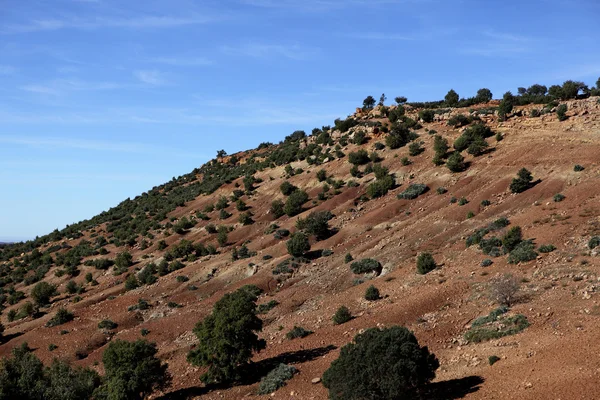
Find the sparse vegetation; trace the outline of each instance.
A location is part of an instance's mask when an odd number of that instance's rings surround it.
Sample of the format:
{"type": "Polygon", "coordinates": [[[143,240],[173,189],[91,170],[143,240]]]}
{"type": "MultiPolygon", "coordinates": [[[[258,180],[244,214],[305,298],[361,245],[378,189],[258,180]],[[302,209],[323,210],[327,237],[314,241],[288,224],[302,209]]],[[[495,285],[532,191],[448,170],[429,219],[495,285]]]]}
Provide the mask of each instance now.
{"type": "Polygon", "coordinates": [[[428,273],[432,271],[438,267],[434,259],[432,254],[428,252],[424,252],[419,254],[417,258],[417,273],[423,275],[428,273]]]}
{"type": "Polygon", "coordinates": [[[283,363],[278,365],[275,369],[271,370],[261,381],[259,385],[258,394],[264,395],[276,392],[280,388],[286,385],[286,381],[290,380],[298,370],[294,367],[283,363]]]}
{"type": "Polygon", "coordinates": [[[347,322],[351,320],[352,319],[352,315],[349,309],[345,306],[340,306],[337,310],[332,319],[334,324],[335,325],[339,325],[347,322]]]}

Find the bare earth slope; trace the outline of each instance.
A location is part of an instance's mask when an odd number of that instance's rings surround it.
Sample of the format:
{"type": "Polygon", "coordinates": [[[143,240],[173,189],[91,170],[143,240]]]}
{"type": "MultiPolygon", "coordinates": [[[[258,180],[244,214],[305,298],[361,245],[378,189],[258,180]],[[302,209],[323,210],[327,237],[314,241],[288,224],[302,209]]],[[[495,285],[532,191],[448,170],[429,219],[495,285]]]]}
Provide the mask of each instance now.
{"type": "MultiPolygon", "coordinates": [[[[278,188],[286,176],[282,166],[256,173],[262,180],[253,196],[242,196],[254,215],[255,224],[241,226],[234,204],[229,205],[230,218],[220,221],[216,210],[185,234],[157,232],[151,246],[143,250],[137,245],[130,249],[138,270],[150,261],[159,262],[166,251],[157,249],[162,238],[171,246],[183,239],[216,244],[216,239],[203,228],[209,224],[235,226],[220,254],[206,256],[185,264],[185,268],[159,278],[157,283],[129,291],[124,290],[124,276],[83,266],[75,282],[83,284],[86,272],[92,272],[99,285],[87,286],[78,303],[64,293],[55,298],[44,317],[7,322],[7,311],[21,307],[26,300],[10,306],[1,316],[6,329],[0,355],[6,357],[15,346],[27,341],[45,363],[59,356],[83,365],[96,366],[108,341],[118,338],[135,340],[143,327],[151,332],[145,338],[157,343],[160,357],[168,362],[174,381],[167,393],[157,393],[154,397],[182,398],[233,399],[256,395],[257,381],[244,385],[207,391],[198,380],[202,370],[186,363],[186,355],[196,339],[192,332],[195,323],[210,313],[214,303],[224,294],[246,284],[254,284],[265,290],[258,303],[276,300],[280,304],[262,316],[267,349],[255,356],[259,370],[283,362],[294,364],[301,371],[272,398],[325,399],[328,391],[319,383],[312,383],[361,329],[377,326],[405,325],[441,360],[436,380],[441,398],[494,399],[595,399],[599,390],[600,310],[597,292],[600,288],[600,258],[588,248],[588,239],[600,233],[600,104],[597,97],[569,102],[568,120],[559,123],[554,113],[535,118],[514,116],[504,123],[491,116],[484,117],[493,131],[503,134],[503,141],[488,138],[492,150],[479,157],[466,156],[470,168],[460,173],[452,173],[444,166],[433,165],[433,136],[418,130],[425,151],[403,166],[401,160],[408,155],[408,148],[378,150],[382,163],[395,175],[398,186],[382,198],[359,202],[374,174],[356,180],[361,186],[345,187],[322,202],[316,199],[322,185],[314,175],[321,168],[336,179],[351,180],[348,156],[313,167],[305,161],[291,163],[305,171],[288,179],[311,196],[300,218],[316,210],[329,210],[336,216],[329,222],[338,232],[322,242],[311,241],[313,250],[332,249],[331,256],[315,258],[284,279],[273,275],[272,269],[287,257],[285,242],[264,231],[275,221],[269,211],[272,200],[283,197],[278,188]],[[525,315],[531,325],[519,334],[480,343],[469,343],[462,337],[474,320],[497,307],[487,296],[490,278],[509,271],[521,280],[521,297],[509,313],[525,315]],[[500,217],[505,217],[538,245],[553,244],[558,249],[523,264],[508,264],[506,256],[494,258],[491,267],[479,266],[487,258],[477,246],[466,247],[465,238],[500,217]],[[356,259],[372,257],[385,266],[382,275],[360,284],[343,259],[348,252],[356,259]],[[507,186],[522,166],[530,170],[537,184],[521,194],[512,194],[507,186]],[[440,267],[427,275],[415,274],[415,257],[422,251],[431,251],[440,267]],[[49,329],[44,325],[61,305],[75,312],[75,321],[49,329]],[[395,197],[413,183],[424,183],[431,189],[415,200],[400,200],[395,197]],[[333,325],[330,319],[340,305],[346,305],[356,318],[342,325],[333,325]],[[232,262],[231,250],[246,241],[256,256],[232,262]],[[315,332],[304,339],[288,340],[284,336],[295,324],[315,332]],[[364,300],[365,289],[374,283],[385,298],[374,302],[364,300]],[[112,334],[98,329],[97,322],[109,318],[120,325],[112,334]],[[152,307],[142,311],[127,311],[143,297],[152,307]],[[491,367],[487,360],[494,354],[502,359],[491,367]],[[450,202],[452,198],[469,200],[465,206],[450,202]],[[552,200],[557,192],[566,196],[560,203],[552,200]],[[178,282],[176,276],[188,276],[189,282],[178,282]],[[585,167],[584,171],[573,171],[576,163],[585,167]],[[48,349],[50,342],[59,347],[51,353],[48,349]],[[180,308],[169,307],[168,302],[180,303],[180,308]],[[482,200],[490,200],[490,206],[481,206],[482,200]],[[449,191],[438,195],[439,186],[449,191]]],[[[170,213],[169,217],[188,217],[242,185],[241,177],[208,196],[201,196],[170,213]]],[[[422,124],[453,142],[461,132],[446,125],[446,116],[437,116],[434,123],[422,124]]],[[[368,128],[369,143],[359,146],[350,143],[342,149],[347,154],[360,147],[372,151],[376,142],[384,142],[384,135],[368,128]]],[[[45,277],[63,293],[68,277],[56,277],[54,266],[45,277]]],[[[279,226],[294,231],[297,218],[283,217],[276,221],[279,226]]],[[[109,259],[122,250],[108,244],[109,259]]],[[[15,288],[28,293],[32,286],[19,285],[15,288]]],[[[99,226],[95,233],[104,233],[105,226],[99,226]]],[[[67,241],[72,247],[82,239],[67,241]]],[[[91,232],[81,232],[91,241],[91,232]]]]}

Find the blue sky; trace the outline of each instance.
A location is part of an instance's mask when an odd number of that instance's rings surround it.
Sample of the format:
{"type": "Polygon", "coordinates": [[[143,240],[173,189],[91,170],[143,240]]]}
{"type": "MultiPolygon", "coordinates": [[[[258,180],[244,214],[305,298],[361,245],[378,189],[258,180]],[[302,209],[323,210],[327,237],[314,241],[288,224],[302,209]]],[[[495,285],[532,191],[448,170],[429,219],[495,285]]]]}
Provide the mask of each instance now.
{"type": "Polygon", "coordinates": [[[531,0],[495,2],[487,1],[409,0],[285,0],[157,1],[77,0],[27,1],[3,0],[0,17],[0,240],[30,238],[94,215],[174,177],[189,172],[211,158],[222,148],[230,153],[257,146],[261,141],[278,141],[296,129],[309,130],[350,114],[367,95],[407,96],[412,101],[441,99],[451,87],[466,98],[482,87],[489,87],[497,98],[506,91],[536,83],[549,85],[573,78],[592,85],[600,75],[600,5],[597,1],[531,0]]]}

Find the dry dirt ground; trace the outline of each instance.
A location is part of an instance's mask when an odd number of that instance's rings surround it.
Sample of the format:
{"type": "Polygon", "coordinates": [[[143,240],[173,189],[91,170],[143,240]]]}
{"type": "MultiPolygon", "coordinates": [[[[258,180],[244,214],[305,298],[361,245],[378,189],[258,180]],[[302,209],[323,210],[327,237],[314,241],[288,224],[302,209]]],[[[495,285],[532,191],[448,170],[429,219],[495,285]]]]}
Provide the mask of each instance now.
{"type": "MultiPolygon", "coordinates": [[[[600,105],[597,97],[569,103],[569,120],[560,123],[554,113],[537,118],[515,117],[504,123],[492,118],[488,126],[504,135],[503,141],[488,139],[493,150],[479,158],[467,157],[471,165],[465,172],[455,174],[433,164],[433,136],[419,130],[426,152],[411,158],[412,164],[404,167],[399,160],[408,154],[408,148],[378,151],[395,176],[399,186],[381,199],[355,204],[374,175],[359,179],[360,187],[342,189],[342,193],[317,204],[307,203],[311,210],[330,209],[336,217],[329,223],[340,231],[325,241],[313,243],[313,250],[332,249],[334,255],[315,259],[279,283],[270,270],[286,257],[285,243],[263,233],[273,220],[268,213],[271,201],[278,196],[284,173],[282,168],[257,173],[263,180],[254,196],[246,200],[255,215],[256,224],[244,227],[237,223],[237,211],[231,206],[232,217],[223,223],[237,226],[228,241],[238,246],[246,240],[258,256],[232,263],[229,247],[221,255],[206,257],[160,279],[157,283],[125,293],[121,278],[86,266],[77,281],[82,281],[86,272],[92,272],[100,284],[89,288],[77,304],[64,295],[54,301],[44,318],[6,323],[6,340],[0,348],[0,355],[7,355],[13,347],[27,341],[44,362],[60,356],[81,365],[98,366],[106,344],[114,338],[137,339],[143,327],[151,332],[146,338],[157,343],[160,357],[168,363],[174,384],[164,393],[156,393],[153,398],[236,399],[246,397],[284,399],[327,399],[327,389],[310,381],[321,376],[345,345],[362,329],[378,326],[405,325],[441,360],[434,387],[439,398],[493,399],[598,399],[600,364],[600,296],[600,258],[586,247],[591,236],[600,234],[600,105]],[[207,316],[220,296],[245,284],[256,284],[265,291],[258,303],[276,299],[280,304],[263,316],[267,349],[255,356],[255,370],[263,374],[280,361],[295,365],[300,372],[273,396],[256,396],[258,380],[231,388],[204,388],[198,379],[203,370],[186,363],[186,355],[196,338],[191,332],[196,322],[207,316]],[[472,321],[497,307],[487,296],[488,283],[496,273],[512,272],[521,282],[521,296],[510,312],[524,314],[532,325],[519,334],[477,344],[464,341],[463,336],[472,321]],[[508,265],[506,256],[495,258],[491,267],[479,266],[486,257],[476,246],[465,247],[466,236],[503,215],[515,226],[522,226],[525,238],[534,238],[537,245],[554,244],[558,249],[525,264],[508,265]],[[346,252],[358,259],[372,256],[384,264],[384,274],[359,284],[344,260],[346,252]],[[507,186],[522,166],[528,168],[539,183],[522,194],[511,194],[507,186]],[[416,254],[430,250],[441,267],[426,275],[415,274],[416,254]],[[73,322],[49,329],[43,326],[59,306],[66,306],[77,315],[73,322]],[[411,183],[425,183],[431,189],[416,200],[399,200],[395,197],[411,183]],[[356,318],[342,325],[333,325],[330,318],[341,304],[348,307],[356,318]],[[287,340],[284,334],[297,324],[315,333],[303,339],[287,340]],[[374,283],[385,298],[374,302],[363,300],[366,287],[374,283]],[[120,324],[113,333],[103,332],[96,325],[107,317],[120,324]],[[127,311],[141,297],[152,305],[147,311],[127,311]],[[449,200],[465,197],[469,203],[461,206],[449,200]],[[557,192],[567,196],[561,203],[552,201],[557,192]],[[178,283],[177,275],[188,275],[190,282],[178,283]],[[500,356],[499,361],[490,367],[488,356],[500,356]],[[441,196],[435,191],[441,185],[449,190],[441,196]],[[167,302],[178,302],[182,308],[168,308],[167,302]],[[576,163],[586,168],[579,173],[572,170],[576,163]],[[47,348],[51,342],[59,347],[51,353],[47,348]],[[492,203],[486,207],[479,205],[485,198],[492,203]],[[262,260],[267,253],[274,259],[262,260]],[[466,219],[470,210],[476,216],[466,219]]],[[[298,187],[307,188],[312,200],[321,189],[314,172],[323,167],[337,179],[350,180],[349,165],[346,157],[314,168],[301,161],[293,165],[306,171],[289,179],[298,187]]],[[[170,214],[177,217],[193,213],[221,195],[229,195],[235,188],[233,182],[209,197],[203,196],[170,214]]],[[[156,247],[159,236],[147,250],[131,249],[138,267],[163,255],[156,247]]],[[[451,143],[461,133],[441,120],[424,126],[448,138],[451,143]]],[[[202,221],[184,237],[194,241],[209,241],[202,221]]],[[[296,218],[283,217],[277,224],[293,230],[296,218]]],[[[64,290],[65,278],[56,278],[51,270],[48,279],[64,290]]],[[[165,238],[169,244],[179,242],[181,234],[165,238]]],[[[379,138],[374,137],[364,147],[370,151],[379,138]]],[[[346,155],[357,146],[347,145],[346,155]]],[[[211,222],[219,221],[214,211],[211,222]]]]}

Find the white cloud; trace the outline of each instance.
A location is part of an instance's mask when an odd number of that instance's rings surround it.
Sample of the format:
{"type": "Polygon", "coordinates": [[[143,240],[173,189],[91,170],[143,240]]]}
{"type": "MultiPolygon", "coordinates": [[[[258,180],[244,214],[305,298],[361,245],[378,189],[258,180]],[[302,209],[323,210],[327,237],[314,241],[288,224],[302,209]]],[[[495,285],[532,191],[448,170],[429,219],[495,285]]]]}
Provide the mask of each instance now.
{"type": "Polygon", "coordinates": [[[212,61],[206,58],[202,57],[157,57],[149,60],[150,62],[167,65],[174,66],[182,67],[201,66],[206,66],[214,64],[212,61]]]}
{"type": "Polygon", "coordinates": [[[134,72],[135,77],[143,83],[150,85],[156,86],[165,84],[166,82],[162,76],[161,72],[156,70],[138,70],[134,72]]]}
{"type": "Polygon", "coordinates": [[[119,28],[140,29],[163,28],[170,28],[191,25],[204,24],[210,22],[212,18],[199,16],[194,17],[154,16],[141,16],[139,17],[125,18],[101,17],[85,19],[81,18],[75,18],[55,19],[53,18],[33,20],[26,23],[0,26],[0,33],[9,34],[13,34],[46,31],[53,31],[63,29],[75,29],[90,30],[106,28],[119,28]]]}
{"type": "Polygon", "coordinates": [[[111,82],[96,82],[84,81],[76,79],[58,79],[42,84],[32,84],[21,86],[20,89],[29,92],[48,95],[61,95],[68,92],[79,91],[94,91],[111,90],[123,88],[123,85],[111,82]]]}

